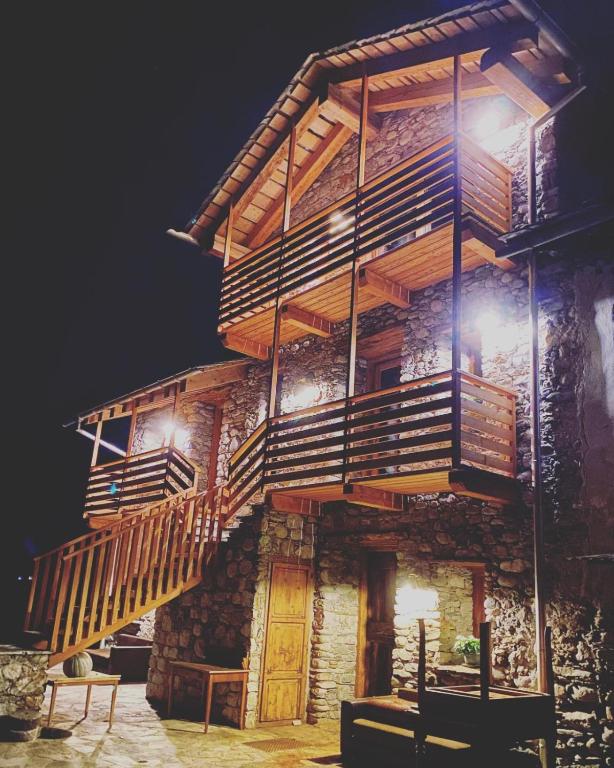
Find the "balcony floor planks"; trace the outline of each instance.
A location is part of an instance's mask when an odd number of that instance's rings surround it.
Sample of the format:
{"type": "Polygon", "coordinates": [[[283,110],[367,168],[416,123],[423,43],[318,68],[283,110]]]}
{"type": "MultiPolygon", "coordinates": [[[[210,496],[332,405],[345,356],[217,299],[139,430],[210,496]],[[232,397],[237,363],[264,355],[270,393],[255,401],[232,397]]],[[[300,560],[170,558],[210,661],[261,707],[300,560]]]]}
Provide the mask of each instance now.
{"type": "MultiPolygon", "coordinates": [[[[464,468],[460,479],[447,467],[402,474],[382,475],[358,478],[351,484],[370,487],[407,495],[426,493],[457,493],[501,504],[511,503],[516,499],[517,491],[514,484],[510,479],[476,469],[464,468]]],[[[322,502],[336,501],[347,499],[342,481],[335,482],[306,484],[276,489],[271,485],[268,490],[274,490],[287,496],[296,496],[322,502]]]]}
{"type": "MultiPolygon", "coordinates": [[[[403,285],[411,290],[418,290],[452,277],[452,224],[446,224],[389,253],[369,255],[360,259],[360,266],[368,265],[380,275],[403,285]]],[[[298,295],[291,296],[288,302],[304,310],[324,316],[334,324],[347,318],[349,314],[349,293],[351,270],[347,265],[342,274],[333,277],[298,295]]],[[[239,318],[222,326],[225,331],[232,329],[233,333],[267,345],[272,344],[274,316],[274,307],[269,307],[246,318],[239,318]]],[[[463,271],[469,271],[489,262],[480,251],[473,248],[469,239],[463,246],[463,271]]],[[[362,313],[385,303],[383,299],[361,290],[359,294],[358,312],[362,313]]],[[[304,336],[305,332],[288,324],[282,324],[279,341],[283,344],[304,336]]]]}

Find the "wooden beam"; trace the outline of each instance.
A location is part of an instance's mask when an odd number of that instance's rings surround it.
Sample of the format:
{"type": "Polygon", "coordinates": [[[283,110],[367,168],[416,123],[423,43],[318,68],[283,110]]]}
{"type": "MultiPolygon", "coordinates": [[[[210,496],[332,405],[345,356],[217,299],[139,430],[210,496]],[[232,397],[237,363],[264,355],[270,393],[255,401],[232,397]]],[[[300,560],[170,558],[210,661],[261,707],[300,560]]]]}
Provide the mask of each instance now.
{"type": "Polygon", "coordinates": [[[500,241],[485,227],[473,219],[464,220],[462,234],[463,252],[465,246],[480,256],[485,260],[502,269],[507,271],[515,268],[516,266],[512,260],[505,258],[497,258],[496,253],[497,248],[500,247],[500,241]]]}
{"type": "MultiPolygon", "coordinates": [[[[444,79],[382,90],[370,94],[369,104],[372,112],[385,112],[409,108],[421,107],[451,102],[453,98],[453,78],[444,79]]],[[[501,93],[499,86],[494,84],[480,72],[464,73],[462,99],[497,95],[501,93]]]]}
{"type": "MultiPolygon", "coordinates": [[[[240,218],[255,196],[269,180],[273,174],[288,158],[290,146],[290,139],[289,135],[275,150],[249,185],[235,202],[233,215],[235,222],[240,218]]],[[[296,124],[296,133],[299,138],[318,114],[318,101],[314,99],[313,103],[308,107],[303,115],[296,124]]]]}
{"type": "Polygon", "coordinates": [[[221,342],[227,348],[255,358],[261,360],[266,360],[270,359],[271,350],[268,346],[250,339],[243,337],[233,333],[225,333],[220,335],[221,342]]]}
{"type": "Polygon", "coordinates": [[[363,267],[359,269],[359,287],[366,292],[384,299],[388,302],[400,308],[406,308],[410,306],[410,290],[399,283],[395,282],[380,275],[368,268],[363,267]]]}
{"type": "Polygon", "coordinates": [[[281,320],[310,333],[326,338],[331,337],[333,330],[333,323],[322,317],[291,304],[284,304],[281,309],[281,320]]]}
{"type": "MultiPolygon", "coordinates": [[[[360,132],[360,117],[361,107],[359,99],[347,89],[334,84],[329,84],[326,95],[320,100],[320,113],[333,122],[340,122],[356,134],[360,132]]],[[[381,126],[381,120],[375,115],[368,115],[366,122],[366,132],[368,140],[376,137],[381,126]]]]}
{"type": "Polygon", "coordinates": [[[353,484],[345,484],[343,488],[343,498],[352,503],[363,506],[394,511],[405,511],[404,497],[402,494],[370,486],[353,484]]]}
{"type": "Polygon", "coordinates": [[[218,387],[241,380],[246,379],[247,363],[243,360],[236,360],[233,365],[229,364],[200,372],[186,380],[186,386],[184,392],[186,396],[191,395],[197,392],[218,387]]]}
{"type": "Polygon", "coordinates": [[[322,504],[316,500],[297,496],[280,493],[268,492],[265,498],[265,503],[269,504],[274,511],[296,514],[307,516],[319,516],[321,513],[322,504]]]}
{"type": "MultiPolygon", "coordinates": [[[[293,204],[297,202],[323,171],[346,143],[352,134],[351,130],[341,123],[337,123],[321,142],[296,173],[293,186],[293,204]]],[[[280,194],[270,205],[266,212],[255,226],[250,235],[248,242],[249,249],[253,249],[266,242],[275,230],[280,226],[282,217],[284,196],[280,194]]]]}
{"type": "Polygon", "coordinates": [[[370,82],[377,83],[383,79],[415,73],[417,67],[429,65],[423,72],[453,65],[452,56],[463,55],[463,64],[471,59],[471,55],[477,52],[481,52],[494,45],[505,44],[510,46],[512,51],[537,47],[537,31],[535,25],[523,20],[459,34],[447,39],[361,62],[338,68],[331,72],[330,77],[332,82],[345,84],[354,87],[360,86],[363,71],[369,76],[370,82]]]}
{"type": "Polygon", "coordinates": [[[527,68],[511,55],[509,49],[495,47],[486,51],[481,60],[480,67],[481,71],[489,81],[501,88],[502,92],[534,118],[540,118],[549,110],[552,103],[552,99],[547,92],[547,87],[542,84],[527,68]]]}

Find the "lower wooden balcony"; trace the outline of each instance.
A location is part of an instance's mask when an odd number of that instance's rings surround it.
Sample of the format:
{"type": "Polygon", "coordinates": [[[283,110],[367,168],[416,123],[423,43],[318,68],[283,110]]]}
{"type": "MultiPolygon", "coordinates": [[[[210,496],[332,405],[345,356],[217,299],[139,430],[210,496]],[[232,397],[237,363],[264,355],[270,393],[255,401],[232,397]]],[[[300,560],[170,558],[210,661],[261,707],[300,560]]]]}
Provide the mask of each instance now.
{"type": "Polygon", "coordinates": [[[131,511],[159,502],[168,497],[196,488],[198,472],[194,463],[175,447],[166,446],[148,452],[132,455],[116,461],[91,467],[86,492],[84,515],[92,528],[107,525],[109,521],[127,511],[131,511]]]}
{"type": "MultiPolygon", "coordinates": [[[[367,182],[357,194],[348,195],[289,230],[284,237],[275,239],[224,267],[218,329],[227,347],[265,359],[273,342],[276,296],[288,311],[282,314],[279,341],[284,344],[309,332],[329,335],[333,325],[349,316],[351,275],[355,264],[360,271],[357,307],[359,314],[387,302],[408,306],[410,292],[452,277],[453,223],[456,194],[460,194],[462,217],[462,268],[466,271],[495,260],[497,236],[511,229],[511,171],[465,136],[456,142],[450,135],[367,182]]],[[[511,268],[511,262],[497,260],[498,267],[511,268]]]]}
{"type": "Polygon", "coordinates": [[[273,418],[263,423],[235,454],[231,461],[228,487],[230,513],[234,513],[258,494],[266,493],[321,502],[344,499],[369,506],[399,508],[399,496],[426,493],[451,492],[500,503],[512,502],[516,497],[515,393],[469,373],[447,371],[387,389],[336,401],[273,418]]]}

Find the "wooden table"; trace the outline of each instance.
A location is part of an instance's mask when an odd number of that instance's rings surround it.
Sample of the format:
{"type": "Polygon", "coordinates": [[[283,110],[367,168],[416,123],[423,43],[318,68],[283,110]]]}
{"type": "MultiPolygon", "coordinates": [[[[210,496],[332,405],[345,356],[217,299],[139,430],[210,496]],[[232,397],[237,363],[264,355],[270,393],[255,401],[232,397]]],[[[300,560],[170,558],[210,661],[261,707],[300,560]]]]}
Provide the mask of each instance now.
{"type": "Polygon", "coordinates": [[[202,675],[203,681],[203,686],[202,690],[205,701],[204,732],[208,732],[210,718],[213,686],[218,683],[240,682],[242,686],[239,720],[239,729],[245,729],[245,715],[249,669],[236,669],[213,665],[198,663],[178,661],[171,661],[167,711],[170,716],[172,708],[172,701],[174,689],[174,677],[176,669],[184,669],[196,672],[202,675]]]}
{"type": "Polygon", "coordinates": [[[110,675],[97,672],[93,672],[84,677],[69,677],[62,675],[50,675],[48,681],[52,689],[51,700],[47,724],[48,728],[51,724],[54,711],[58,688],[62,687],[81,686],[87,686],[84,719],[88,714],[91,700],[92,686],[112,686],[113,688],[110,706],[109,723],[109,731],[112,727],[118,686],[121,679],[121,675],[110,675]]]}

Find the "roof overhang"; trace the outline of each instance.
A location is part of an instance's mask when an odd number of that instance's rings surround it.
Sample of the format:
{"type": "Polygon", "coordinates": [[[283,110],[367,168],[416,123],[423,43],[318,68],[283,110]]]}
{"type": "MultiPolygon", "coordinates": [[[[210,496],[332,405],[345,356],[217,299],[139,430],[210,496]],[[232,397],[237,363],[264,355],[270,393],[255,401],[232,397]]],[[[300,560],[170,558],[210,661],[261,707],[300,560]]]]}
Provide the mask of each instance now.
{"type": "Polygon", "coordinates": [[[351,136],[356,123],[355,102],[362,72],[369,75],[371,109],[375,112],[370,130],[377,130],[377,112],[451,100],[451,75],[454,55],[462,56],[467,96],[507,92],[526,92],[525,109],[534,115],[544,111],[559,95],[560,86],[569,83],[571,67],[540,29],[509,0],[483,0],[436,17],[309,56],[279,98],[265,116],[182,233],[172,232],[221,257],[229,205],[233,205],[233,258],[259,246],[273,234],[281,219],[284,175],[287,164],[290,127],[295,125],[297,139],[292,200],[304,190],[351,136]],[[481,70],[481,60],[486,51],[490,56],[481,70]]]}
{"type": "Polygon", "coordinates": [[[194,367],[152,383],[100,404],[81,413],[74,419],[63,425],[69,427],[128,416],[135,410],[145,410],[164,406],[172,402],[177,394],[181,397],[195,396],[209,391],[213,394],[215,390],[245,378],[246,372],[250,362],[242,359],[194,367]]]}

